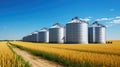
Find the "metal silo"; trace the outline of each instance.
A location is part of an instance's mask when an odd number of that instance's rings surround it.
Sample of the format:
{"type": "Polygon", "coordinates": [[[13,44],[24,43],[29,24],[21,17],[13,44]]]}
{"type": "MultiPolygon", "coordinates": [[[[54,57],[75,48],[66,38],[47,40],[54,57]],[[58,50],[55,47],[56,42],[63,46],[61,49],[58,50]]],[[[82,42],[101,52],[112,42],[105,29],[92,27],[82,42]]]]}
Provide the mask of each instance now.
{"type": "Polygon", "coordinates": [[[88,42],[88,23],[86,21],[82,20],[77,17],[76,17],[71,20],[73,21],[68,22],[66,25],[66,43],[82,43],[87,44],[88,42]]]}
{"type": "Polygon", "coordinates": [[[38,33],[38,42],[44,42],[48,43],[49,41],[49,30],[46,28],[42,28],[38,33]]]}
{"type": "Polygon", "coordinates": [[[26,41],[27,36],[24,36],[22,39],[22,41],[26,41]]]}
{"type": "Polygon", "coordinates": [[[49,27],[49,42],[52,43],[64,43],[64,27],[63,27],[58,23],[54,24],[50,29],[49,27]]]}
{"type": "Polygon", "coordinates": [[[96,21],[89,27],[89,43],[105,43],[106,39],[106,27],[104,25],[100,24],[96,21]]]}
{"type": "Polygon", "coordinates": [[[25,41],[31,41],[31,35],[33,34],[29,34],[29,35],[24,36],[22,40],[25,41]]]}
{"type": "Polygon", "coordinates": [[[32,34],[29,34],[28,36],[27,34],[26,41],[32,42],[32,34]]]}
{"type": "Polygon", "coordinates": [[[34,31],[30,37],[30,40],[33,42],[38,42],[38,32],[36,31],[35,33],[34,31]]]}

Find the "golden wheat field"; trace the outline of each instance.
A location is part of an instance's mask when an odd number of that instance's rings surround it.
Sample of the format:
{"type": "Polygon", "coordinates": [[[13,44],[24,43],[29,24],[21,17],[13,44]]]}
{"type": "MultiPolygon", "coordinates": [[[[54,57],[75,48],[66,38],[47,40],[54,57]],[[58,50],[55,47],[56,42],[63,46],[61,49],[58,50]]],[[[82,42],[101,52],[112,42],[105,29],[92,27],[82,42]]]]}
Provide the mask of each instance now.
{"type": "Polygon", "coordinates": [[[24,63],[23,62],[17,55],[13,53],[9,47],[8,48],[7,42],[0,42],[0,67],[25,67],[24,63]]]}
{"type": "Polygon", "coordinates": [[[93,66],[90,67],[120,67],[120,42],[119,40],[117,41],[113,41],[113,43],[111,44],[52,44],[42,43],[38,43],[22,42],[11,42],[11,43],[16,45],[19,46],[32,50],[37,50],[35,51],[43,52],[49,54],[51,54],[58,57],[63,58],[66,60],[71,61],[74,63],[80,64],[83,63],[91,63],[93,66]]]}

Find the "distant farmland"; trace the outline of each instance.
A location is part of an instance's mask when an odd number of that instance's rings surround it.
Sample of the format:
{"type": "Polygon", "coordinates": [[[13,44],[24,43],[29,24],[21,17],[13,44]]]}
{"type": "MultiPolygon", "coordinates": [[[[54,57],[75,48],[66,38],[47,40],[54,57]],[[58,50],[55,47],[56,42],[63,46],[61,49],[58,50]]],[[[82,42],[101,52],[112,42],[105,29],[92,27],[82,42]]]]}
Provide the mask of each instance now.
{"type": "Polygon", "coordinates": [[[49,60],[54,61],[67,67],[120,67],[120,41],[115,40],[110,42],[112,42],[112,44],[55,44],[49,43],[51,44],[45,43],[39,43],[23,42],[18,41],[12,42],[11,41],[11,45],[15,46],[19,48],[27,51],[30,52],[35,55],[40,56],[44,58],[49,60]]]}

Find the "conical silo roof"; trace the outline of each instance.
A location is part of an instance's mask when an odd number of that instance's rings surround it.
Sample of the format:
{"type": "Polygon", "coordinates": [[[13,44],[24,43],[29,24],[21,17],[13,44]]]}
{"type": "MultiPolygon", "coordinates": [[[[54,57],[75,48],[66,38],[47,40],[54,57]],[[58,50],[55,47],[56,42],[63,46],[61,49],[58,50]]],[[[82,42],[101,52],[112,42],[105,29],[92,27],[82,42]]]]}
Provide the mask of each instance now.
{"type": "Polygon", "coordinates": [[[52,27],[49,28],[61,28],[63,26],[59,23],[55,23],[52,27]]]}
{"type": "Polygon", "coordinates": [[[37,34],[39,32],[37,31],[33,32],[31,33],[33,34],[37,34]]]}
{"type": "Polygon", "coordinates": [[[98,23],[98,21],[96,21],[90,26],[93,27],[106,27],[106,26],[98,23]]]}
{"type": "Polygon", "coordinates": [[[88,23],[86,21],[81,19],[77,17],[76,17],[72,18],[72,19],[69,23],[68,21],[68,25],[70,23],[88,23]]]}
{"type": "Polygon", "coordinates": [[[48,31],[48,28],[44,27],[38,32],[48,31]]]}

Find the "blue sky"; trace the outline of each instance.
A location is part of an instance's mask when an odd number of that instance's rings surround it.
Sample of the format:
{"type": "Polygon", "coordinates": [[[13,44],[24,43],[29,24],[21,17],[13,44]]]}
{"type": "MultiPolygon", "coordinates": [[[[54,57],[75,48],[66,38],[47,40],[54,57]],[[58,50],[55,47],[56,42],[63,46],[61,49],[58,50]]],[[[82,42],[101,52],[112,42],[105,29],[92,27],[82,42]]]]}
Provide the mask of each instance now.
{"type": "Polygon", "coordinates": [[[20,39],[24,36],[33,32],[37,30],[39,30],[44,27],[51,27],[54,23],[58,22],[65,26],[66,23],[70,21],[73,17],[78,16],[78,17],[84,19],[82,20],[87,20],[89,23],[90,24],[94,22],[96,20],[100,22],[98,23],[105,24],[107,27],[106,36],[108,40],[120,40],[120,30],[119,32],[120,26],[120,0],[0,0],[0,40],[9,39],[20,39]]]}

